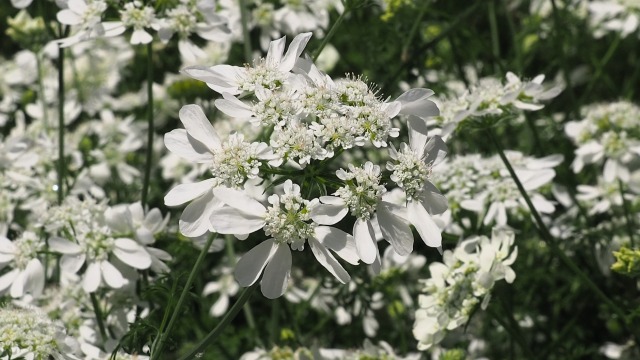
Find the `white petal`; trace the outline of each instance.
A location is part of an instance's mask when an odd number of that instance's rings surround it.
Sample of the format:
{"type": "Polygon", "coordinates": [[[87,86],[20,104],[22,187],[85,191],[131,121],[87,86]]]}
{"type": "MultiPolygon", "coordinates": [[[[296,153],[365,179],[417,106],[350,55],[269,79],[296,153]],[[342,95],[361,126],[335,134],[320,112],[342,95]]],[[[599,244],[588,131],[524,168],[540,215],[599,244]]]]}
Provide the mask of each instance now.
{"type": "Polygon", "coordinates": [[[116,289],[121,288],[126,282],[119,270],[108,261],[102,261],[100,264],[102,275],[104,279],[106,284],[110,287],[116,289]]]}
{"type": "Polygon", "coordinates": [[[19,298],[23,296],[24,294],[24,289],[26,274],[24,271],[20,271],[17,277],[16,277],[11,285],[10,290],[10,296],[14,298],[19,298]]]}
{"type": "Polygon", "coordinates": [[[82,285],[83,289],[88,293],[91,293],[97,290],[101,282],[101,271],[100,264],[95,262],[91,262],[88,266],[84,274],[82,285]]]}
{"type": "Polygon", "coordinates": [[[51,251],[58,252],[64,254],[77,254],[82,252],[82,248],[77,244],[66,239],[53,236],[48,241],[49,248],[51,251]]]}
{"type": "Polygon", "coordinates": [[[411,253],[413,249],[413,235],[408,221],[397,216],[392,213],[389,206],[385,202],[381,202],[378,207],[376,212],[379,226],[383,236],[392,246],[394,251],[401,256],[405,256],[411,253]]]}
{"type": "Polygon", "coordinates": [[[83,253],[81,254],[66,254],[61,257],[60,264],[61,268],[65,271],[73,274],[77,273],[85,262],[87,256],[83,253]]]}
{"type": "Polygon", "coordinates": [[[291,250],[287,244],[278,244],[272,257],[269,261],[264,271],[264,275],[261,282],[261,290],[264,296],[270,299],[274,299],[283,295],[286,290],[291,270],[292,260],[291,250]]]}
{"type": "Polygon", "coordinates": [[[410,115],[408,119],[407,124],[409,128],[409,142],[412,149],[425,149],[428,139],[428,130],[427,123],[424,119],[411,115],[410,115]]]}
{"type": "Polygon", "coordinates": [[[422,155],[425,163],[429,164],[432,166],[439,164],[445,157],[448,150],[446,145],[440,136],[435,135],[427,143],[424,149],[424,153],[422,155]]]}
{"type": "Polygon", "coordinates": [[[0,276],[0,292],[1,292],[9,288],[14,281],[18,276],[21,272],[17,269],[14,269],[0,276]]]}
{"type": "Polygon", "coordinates": [[[210,149],[220,148],[221,142],[215,130],[199,105],[191,104],[182,107],[179,112],[180,119],[189,135],[206,146],[210,149]]]}
{"type": "Polygon", "coordinates": [[[225,234],[244,234],[251,233],[260,229],[265,225],[265,221],[264,217],[257,217],[245,213],[238,209],[228,206],[223,206],[212,211],[209,221],[213,227],[218,233],[225,234]]]}
{"type": "Polygon", "coordinates": [[[312,251],[314,255],[320,264],[324,267],[333,275],[343,284],[349,282],[351,278],[347,272],[326,248],[319,242],[315,238],[311,237],[308,240],[312,251]]]}
{"type": "MultiPolygon", "coordinates": [[[[338,222],[344,218],[348,212],[348,209],[345,205],[344,201],[340,204],[331,204],[321,203],[314,206],[310,209],[310,216],[316,223],[324,225],[332,225],[338,222]]],[[[334,198],[329,196],[323,196],[322,199],[330,198],[334,198]]],[[[335,197],[340,200],[342,199],[335,197]]]]}
{"type": "Polygon", "coordinates": [[[209,87],[220,93],[224,93],[225,92],[234,95],[241,94],[236,85],[231,84],[229,80],[234,78],[234,74],[241,74],[245,69],[230,66],[218,65],[210,68],[202,66],[191,66],[184,69],[180,72],[195,79],[206,82],[209,87]],[[223,70],[230,70],[231,74],[225,74],[223,70]],[[236,69],[228,69],[230,68],[238,68],[236,69]]]}
{"type": "Polygon", "coordinates": [[[81,23],[82,23],[82,18],[76,13],[71,10],[67,9],[65,9],[60,11],[55,15],[60,23],[67,25],[77,25],[81,23]]]}
{"type": "Polygon", "coordinates": [[[210,219],[212,212],[216,209],[222,206],[222,203],[214,197],[212,192],[207,192],[205,195],[195,200],[188,205],[183,212],[179,220],[179,228],[181,233],[189,237],[196,237],[202,235],[208,231],[213,231],[212,225],[210,219]]]}
{"type": "Polygon", "coordinates": [[[131,36],[130,43],[134,45],[139,44],[146,44],[150,43],[153,39],[153,38],[148,32],[143,29],[136,29],[138,30],[134,30],[131,36]]]}
{"type": "Polygon", "coordinates": [[[252,117],[253,113],[248,105],[239,100],[235,97],[226,93],[222,93],[224,99],[219,99],[215,101],[215,106],[222,112],[227,115],[231,117],[242,119],[247,119],[252,117]]]}
{"type": "Polygon", "coordinates": [[[274,68],[278,67],[282,59],[284,53],[284,49],[286,45],[286,37],[284,36],[279,39],[270,42],[265,61],[270,67],[274,68]]]}
{"type": "Polygon", "coordinates": [[[210,314],[215,317],[219,317],[225,313],[229,305],[229,297],[225,295],[221,295],[211,308],[210,310],[210,314]]]}
{"type": "Polygon", "coordinates": [[[234,270],[235,277],[240,286],[247,287],[255,283],[258,279],[263,270],[271,258],[277,246],[272,238],[260,243],[240,258],[234,270]]]}
{"type": "Polygon", "coordinates": [[[116,248],[113,250],[113,254],[124,263],[136,269],[142,269],[140,270],[148,269],[151,265],[152,261],[150,255],[141,247],[136,248],[138,249],[132,250],[125,250],[120,248],[116,248]]]}
{"type": "Polygon", "coordinates": [[[172,189],[165,195],[164,199],[165,205],[170,206],[178,206],[190,201],[196,198],[201,196],[212,189],[213,185],[214,179],[208,179],[203,181],[195,183],[185,184],[181,184],[177,186],[172,189]]]}
{"type": "Polygon", "coordinates": [[[208,147],[205,146],[198,141],[190,141],[187,131],[183,129],[176,129],[164,135],[164,143],[168,150],[186,160],[197,163],[209,163],[213,161],[213,155],[208,147]]]}
{"type": "Polygon", "coordinates": [[[213,293],[218,292],[220,291],[221,287],[221,283],[219,282],[210,282],[205,285],[205,286],[202,292],[202,296],[207,296],[213,293]]]}
{"type": "Polygon", "coordinates": [[[364,263],[369,264],[373,263],[375,261],[377,245],[375,238],[375,232],[370,222],[360,219],[355,222],[353,231],[358,255],[364,263]]]}
{"type": "Polygon", "coordinates": [[[444,213],[448,208],[448,201],[431,182],[427,181],[426,180],[420,198],[421,203],[425,206],[426,210],[432,215],[438,215],[444,213]]]}
{"type": "Polygon", "coordinates": [[[407,206],[408,212],[409,220],[414,226],[427,246],[434,247],[441,246],[442,238],[440,230],[422,204],[416,201],[410,201],[407,206]]]}
{"type": "Polygon", "coordinates": [[[24,286],[26,291],[36,298],[40,297],[43,291],[45,283],[45,271],[43,266],[39,259],[31,259],[27,265],[24,271],[25,275],[25,284],[24,286]]]}
{"type": "Polygon", "coordinates": [[[131,239],[127,238],[119,238],[114,240],[115,246],[120,249],[126,251],[135,251],[137,250],[141,247],[138,243],[131,239]]]}
{"type": "Polygon", "coordinates": [[[261,203],[245,194],[244,192],[228,188],[221,187],[213,189],[214,195],[224,203],[245,213],[254,217],[263,217],[266,212],[266,208],[261,203]]]}
{"type": "Polygon", "coordinates": [[[296,36],[292,41],[278,69],[283,72],[289,72],[294,66],[297,59],[302,53],[312,34],[310,31],[306,33],[302,33],[296,36]]]}
{"type": "Polygon", "coordinates": [[[434,94],[433,90],[422,88],[415,88],[407,91],[398,97],[396,100],[402,104],[401,114],[412,115],[423,118],[427,117],[438,116],[440,112],[435,103],[426,99],[434,94]]]}
{"type": "Polygon", "coordinates": [[[360,257],[358,256],[353,236],[337,228],[326,226],[317,226],[314,230],[314,237],[323,245],[334,252],[340,257],[351,264],[356,265],[359,263],[360,257]]]}

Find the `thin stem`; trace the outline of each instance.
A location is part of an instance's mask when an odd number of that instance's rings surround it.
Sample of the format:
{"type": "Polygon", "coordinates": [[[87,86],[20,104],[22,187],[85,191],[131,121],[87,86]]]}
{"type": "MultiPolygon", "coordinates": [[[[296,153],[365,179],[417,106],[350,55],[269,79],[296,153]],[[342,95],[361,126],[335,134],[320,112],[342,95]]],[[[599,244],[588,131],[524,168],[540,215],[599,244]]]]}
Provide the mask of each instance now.
{"type": "Polygon", "coordinates": [[[257,280],[253,285],[245,289],[234,305],[231,308],[216,327],[208,334],[203,338],[199,344],[188,352],[187,354],[180,358],[180,360],[190,360],[202,353],[203,350],[215,340],[236,316],[246,303],[259,283],[257,280]]]}
{"type": "Polygon", "coordinates": [[[246,63],[252,63],[253,58],[252,53],[251,41],[248,26],[248,13],[247,4],[246,0],[239,0],[240,13],[241,17],[241,22],[243,37],[244,55],[246,63]]]}
{"type": "Polygon", "coordinates": [[[48,118],[48,112],[46,100],[45,96],[45,92],[43,79],[42,58],[42,53],[41,51],[36,54],[37,67],[38,79],[38,88],[42,109],[43,115],[42,113],[43,118],[44,126],[48,133],[50,126],[48,118]]]}
{"type": "Polygon", "coordinates": [[[560,29],[563,29],[563,19],[560,13],[555,0],[551,0],[554,25],[554,31],[557,44],[556,48],[561,50],[561,64],[563,75],[566,85],[567,92],[571,103],[574,107],[567,107],[568,110],[565,113],[565,118],[567,118],[571,112],[576,110],[575,106],[576,96],[575,96],[570,75],[570,68],[568,64],[568,60],[566,54],[563,49],[564,47],[564,32],[560,29]]]}
{"type": "Polygon", "coordinates": [[[487,129],[487,132],[507,170],[517,186],[538,226],[538,228],[543,240],[569,269],[582,280],[582,282],[590,288],[601,300],[609,305],[615,313],[619,316],[621,320],[625,320],[625,312],[614,302],[558,247],[558,246],[531,200],[514,170],[504,152],[492,129],[487,129]]]}
{"type": "Polygon", "coordinates": [[[625,218],[626,225],[629,237],[630,244],[632,248],[635,246],[634,237],[634,226],[633,221],[631,216],[628,202],[624,195],[625,195],[623,182],[618,178],[618,182],[621,198],[622,198],[624,214],[625,218]]]}
{"type": "MultiPolygon", "coordinates": [[[[63,48],[59,46],[58,49],[58,64],[57,62],[58,72],[58,185],[57,183],[58,204],[62,204],[64,197],[64,187],[65,171],[66,167],[65,163],[64,138],[65,125],[64,120],[64,105],[65,99],[64,76],[64,60],[65,52],[63,48]]],[[[60,28],[60,29],[62,33],[62,28],[60,28]]]]}
{"type": "Polygon", "coordinates": [[[172,330],[180,314],[180,310],[186,298],[190,288],[201,265],[212,243],[215,234],[211,234],[208,238],[206,243],[203,247],[190,273],[186,283],[182,291],[179,299],[174,309],[171,317],[167,326],[164,330],[160,329],[161,333],[152,346],[151,356],[151,360],[155,360],[160,358],[164,346],[167,338],[172,330]]]}
{"type": "MultiPolygon", "coordinates": [[[[503,311],[507,319],[506,321],[489,306],[486,311],[491,317],[495,320],[510,334],[509,338],[516,341],[520,347],[527,359],[534,359],[535,357],[527,345],[525,340],[515,319],[513,319],[512,314],[506,311],[503,311]]],[[[501,307],[504,309],[504,306],[501,307]]]]}
{"type": "Polygon", "coordinates": [[[103,320],[103,315],[97,298],[94,291],[90,295],[90,297],[96,318],[97,323],[99,328],[103,343],[106,343],[107,339],[106,329],[103,320]]]}
{"type": "MultiPolygon", "coordinates": [[[[494,0],[490,0],[488,3],[488,9],[490,28],[492,48],[492,54],[496,60],[496,65],[500,58],[500,46],[499,42],[497,22],[496,15],[495,4],[494,0]]],[[[498,73],[497,67],[493,70],[498,73]]]]}
{"type": "Polygon", "coordinates": [[[596,84],[599,83],[598,81],[603,74],[604,67],[608,64],[619,45],[621,41],[621,36],[616,36],[614,40],[610,45],[605,54],[602,58],[599,64],[596,64],[596,70],[595,75],[591,77],[586,89],[582,96],[581,101],[584,101],[590,94],[596,84]]]}
{"type": "Polygon", "coordinates": [[[153,53],[152,42],[147,44],[147,114],[148,127],[147,132],[147,146],[145,168],[141,198],[141,202],[143,207],[147,205],[152,162],[153,160],[153,149],[154,127],[154,111],[153,88],[153,53]]]}
{"type": "Polygon", "coordinates": [[[409,49],[411,45],[416,34],[420,24],[426,12],[427,7],[425,2],[420,9],[418,14],[413,24],[408,37],[406,39],[402,47],[401,60],[403,63],[407,61],[409,57],[409,49]]]}
{"type": "Polygon", "coordinates": [[[318,58],[324,48],[328,43],[334,35],[337,30],[343,21],[345,16],[350,10],[349,6],[345,6],[344,11],[340,15],[336,21],[332,26],[328,34],[325,36],[320,45],[315,51],[313,57],[314,63],[318,58]]]}

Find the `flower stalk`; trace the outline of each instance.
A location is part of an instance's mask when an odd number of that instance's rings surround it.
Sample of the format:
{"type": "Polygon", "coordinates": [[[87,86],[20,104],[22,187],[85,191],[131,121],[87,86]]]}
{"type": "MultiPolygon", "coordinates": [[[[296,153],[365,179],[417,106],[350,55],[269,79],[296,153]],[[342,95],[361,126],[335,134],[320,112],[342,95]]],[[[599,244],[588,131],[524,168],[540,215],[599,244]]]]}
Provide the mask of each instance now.
{"type": "MultiPolygon", "coordinates": [[[[58,46],[58,60],[57,65],[58,69],[58,181],[57,196],[58,204],[62,204],[64,197],[65,164],[64,137],[65,124],[64,119],[64,104],[65,100],[64,77],[64,59],[65,53],[64,48],[58,46]]],[[[62,34],[62,27],[60,27],[60,31],[62,34]]]]}
{"type": "Polygon", "coordinates": [[[259,282],[257,282],[249,287],[245,288],[241,295],[236,302],[226,314],[218,325],[199,343],[185,355],[179,359],[181,360],[189,360],[199,356],[205,348],[211,344],[225,329],[245,305],[251,296],[253,292],[258,286],[259,282]]]}
{"type": "Polygon", "coordinates": [[[151,169],[153,158],[154,119],[153,81],[153,50],[152,46],[153,42],[147,43],[147,119],[148,123],[147,136],[147,143],[145,168],[141,198],[141,202],[143,206],[147,205],[151,169]]]}
{"type": "Polygon", "coordinates": [[[162,351],[167,339],[173,328],[180,314],[180,310],[186,298],[192,284],[213,241],[214,234],[210,234],[197,259],[191,271],[177,303],[174,309],[166,329],[160,329],[160,334],[154,341],[151,348],[151,355],[150,360],[161,359],[162,351]]]}
{"type": "Polygon", "coordinates": [[[324,48],[335,34],[337,30],[340,26],[344,19],[346,15],[350,10],[350,8],[346,3],[344,10],[340,15],[336,21],[332,26],[328,34],[325,36],[320,45],[315,51],[313,57],[313,62],[317,61],[318,58],[324,48]]]}
{"type": "Polygon", "coordinates": [[[487,131],[489,137],[493,143],[501,159],[515,183],[519,191],[523,197],[537,225],[540,233],[543,240],[569,269],[580,278],[582,282],[590,288],[603,302],[607,303],[616,314],[622,319],[626,318],[624,311],[612,300],[584,273],[558,246],[539,213],[533,204],[525,189],[514,170],[504,152],[500,143],[496,137],[493,129],[489,128],[487,131]]]}

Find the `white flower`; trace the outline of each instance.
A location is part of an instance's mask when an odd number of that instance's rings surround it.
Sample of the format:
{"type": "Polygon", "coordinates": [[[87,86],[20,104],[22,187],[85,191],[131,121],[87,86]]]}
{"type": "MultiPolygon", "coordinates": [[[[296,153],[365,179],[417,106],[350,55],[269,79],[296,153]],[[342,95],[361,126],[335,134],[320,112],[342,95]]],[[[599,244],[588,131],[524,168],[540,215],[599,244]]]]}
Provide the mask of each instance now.
{"type": "Polygon", "coordinates": [[[247,92],[254,92],[257,86],[272,90],[278,89],[286,83],[293,74],[290,73],[311,36],[311,33],[302,33],[293,39],[285,55],[284,53],[285,37],[271,42],[266,58],[254,63],[254,67],[241,67],[226,65],[216,65],[209,68],[200,66],[188,67],[182,70],[183,73],[196,79],[206,82],[209,87],[219,93],[227,93],[231,95],[236,95],[247,92]]]}
{"type": "Polygon", "coordinates": [[[143,6],[141,2],[136,0],[125,4],[123,10],[120,10],[121,24],[126,28],[133,28],[133,32],[131,36],[130,43],[133,45],[150,43],[153,39],[152,35],[147,32],[144,28],[158,28],[158,24],[155,16],[155,12],[153,8],[149,6],[143,6]]]}
{"type": "Polygon", "coordinates": [[[192,201],[185,209],[181,215],[179,224],[180,230],[184,235],[192,237],[200,236],[207,231],[214,231],[209,221],[210,214],[216,208],[222,206],[221,202],[215,198],[211,190],[215,187],[222,186],[241,188],[248,179],[258,178],[259,168],[263,161],[272,161],[276,158],[269,147],[264,143],[245,143],[242,135],[237,133],[231,135],[226,142],[222,142],[218,135],[200,107],[196,105],[186,105],[180,111],[180,120],[186,128],[173,130],[165,135],[165,145],[169,150],[185,159],[195,163],[204,164],[211,170],[212,178],[193,184],[182,184],[175,187],[168,192],[164,199],[167,206],[177,206],[192,201]]]}
{"type": "Polygon", "coordinates": [[[107,10],[107,3],[103,0],[69,0],[66,9],[60,10],[57,14],[57,18],[59,22],[65,25],[77,26],[81,29],[72,36],[62,39],[58,41],[61,47],[67,47],[83,41],[97,37],[109,37],[121,35],[126,30],[117,22],[101,22],[102,14],[107,10]]]}
{"type": "Polygon", "coordinates": [[[342,283],[350,281],[350,276],[327,249],[331,249],[345,260],[353,264],[359,263],[351,236],[337,229],[325,226],[320,226],[310,221],[310,210],[317,202],[304,200],[300,195],[300,187],[287,180],[284,184],[284,194],[280,196],[274,194],[269,197],[270,206],[267,208],[257,201],[237,190],[226,188],[216,188],[212,191],[226,206],[214,210],[211,215],[211,223],[220,234],[247,234],[262,229],[269,238],[260,243],[241,258],[236,266],[235,275],[239,284],[245,288],[256,282],[264,270],[261,286],[262,293],[268,298],[276,298],[285,293],[290,273],[292,260],[290,248],[296,250],[303,250],[305,242],[309,242],[312,251],[317,260],[342,283]]]}
{"type": "Polygon", "coordinates": [[[8,266],[12,269],[0,276],[0,292],[10,289],[10,295],[15,298],[19,298],[27,294],[37,298],[42,294],[45,283],[45,269],[38,257],[38,251],[44,251],[45,246],[44,242],[39,239],[36,234],[30,231],[25,231],[22,235],[13,241],[12,241],[0,235],[0,268],[8,266]]]}
{"type": "Polygon", "coordinates": [[[202,296],[207,296],[214,293],[219,293],[219,297],[210,309],[210,315],[216,317],[224,315],[228,308],[229,304],[229,297],[236,295],[239,289],[239,285],[234,278],[233,273],[233,269],[225,266],[219,267],[218,271],[214,271],[214,275],[219,279],[215,281],[208,282],[204,287],[202,296]]]}
{"type": "Polygon", "coordinates": [[[52,217],[51,221],[55,227],[65,228],[64,234],[68,234],[70,239],[54,236],[49,239],[49,247],[51,251],[61,253],[60,266],[64,272],[75,274],[86,264],[86,268],[82,275],[82,288],[89,293],[96,291],[103,283],[112,288],[120,288],[129,282],[112,262],[116,257],[125,268],[142,270],[150,268],[152,262],[151,257],[145,248],[132,239],[123,237],[114,238],[112,229],[107,226],[104,215],[107,210],[103,204],[97,204],[89,200],[81,202],[68,200],[62,206],[51,209],[52,217]],[[63,216],[69,220],[56,219],[63,216]]]}
{"type": "MultiPolygon", "coordinates": [[[[399,152],[392,146],[390,150],[390,155],[394,162],[387,162],[387,169],[393,172],[390,177],[405,193],[407,201],[406,210],[397,209],[396,213],[401,217],[415,226],[423,241],[430,247],[440,247],[442,238],[441,231],[430,216],[443,213],[447,208],[447,200],[429,180],[432,168],[442,161],[446,155],[447,147],[439,136],[428,138],[426,134],[415,129],[416,125],[411,125],[420,122],[418,120],[409,122],[409,145],[402,143],[399,152]]],[[[384,237],[388,239],[394,235],[387,234],[382,227],[384,237]]]]}
{"type": "Polygon", "coordinates": [[[460,243],[453,252],[448,250],[443,254],[443,263],[434,262],[429,267],[431,278],[424,281],[424,290],[425,294],[421,294],[418,299],[420,308],[416,312],[416,319],[413,330],[414,337],[418,340],[418,350],[428,350],[443,339],[447,332],[465,324],[478,305],[483,309],[487,307],[492,287],[496,281],[503,279],[510,283],[515,280],[515,273],[510,267],[514,262],[517,256],[517,248],[511,249],[514,241],[514,235],[512,231],[504,230],[494,230],[491,239],[484,237],[477,237],[468,239],[460,243]]]}
{"type": "Polygon", "coordinates": [[[27,308],[23,309],[3,307],[0,311],[0,353],[4,355],[11,354],[10,359],[47,359],[51,357],[57,360],[79,360],[72,352],[72,348],[75,344],[75,340],[67,335],[64,326],[49,319],[47,315],[36,308],[27,308]]]}
{"type": "Polygon", "coordinates": [[[132,236],[141,245],[148,254],[151,259],[150,269],[157,273],[168,272],[170,269],[164,262],[172,260],[172,256],[163,250],[152,247],[151,246],[155,241],[155,235],[161,233],[165,228],[169,220],[169,215],[163,218],[159,209],[155,208],[145,213],[140,202],[126,205],[125,204],[113,206],[106,210],[105,215],[105,220],[116,235],[123,236],[132,236]]]}

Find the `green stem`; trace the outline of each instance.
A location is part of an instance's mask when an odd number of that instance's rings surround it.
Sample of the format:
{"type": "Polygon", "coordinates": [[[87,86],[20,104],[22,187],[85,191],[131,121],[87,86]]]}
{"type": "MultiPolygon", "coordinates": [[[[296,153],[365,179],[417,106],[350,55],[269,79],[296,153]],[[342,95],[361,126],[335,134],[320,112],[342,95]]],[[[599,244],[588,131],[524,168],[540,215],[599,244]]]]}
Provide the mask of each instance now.
{"type": "Polygon", "coordinates": [[[160,329],[161,332],[159,336],[152,345],[151,357],[150,360],[160,359],[164,345],[177,320],[180,315],[181,308],[189,292],[189,290],[202,263],[212,243],[215,234],[211,234],[208,238],[206,243],[203,247],[190,273],[186,283],[182,291],[179,299],[173,311],[172,315],[166,328],[164,329],[160,329]]]}
{"type": "MultiPolygon", "coordinates": [[[[57,196],[58,204],[62,204],[64,197],[64,183],[66,164],[65,166],[64,135],[65,128],[64,117],[64,105],[65,99],[64,76],[64,59],[65,53],[64,49],[59,46],[58,49],[58,64],[57,62],[58,72],[58,183],[57,196]]],[[[59,28],[62,34],[62,27],[59,28]]]]}
{"type": "Polygon", "coordinates": [[[402,49],[401,58],[401,62],[405,63],[409,57],[409,49],[411,45],[416,34],[420,24],[426,12],[427,7],[425,2],[420,9],[418,14],[413,24],[409,34],[404,43],[402,49]]]}
{"type": "Polygon", "coordinates": [[[344,11],[340,15],[336,21],[332,26],[328,34],[325,36],[320,45],[315,51],[312,59],[313,59],[314,63],[318,58],[324,48],[328,43],[334,35],[337,30],[343,21],[346,14],[350,11],[349,7],[345,5],[344,11]]]}
{"type": "Polygon", "coordinates": [[[50,126],[48,118],[48,112],[46,100],[43,80],[42,57],[42,52],[38,52],[36,55],[37,66],[38,80],[38,87],[39,95],[41,103],[43,115],[43,120],[45,129],[48,133],[50,126]]]}
{"type": "Polygon", "coordinates": [[[568,64],[568,60],[564,48],[564,31],[560,30],[564,28],[564,22],[556,3],[556,0],[551,0],[554,25],[554,31],[557,44],[555,48],[560,49],[561,55],[561,64],[563,75],[566,85],[566,87],[570,102],[575,106],[570,107],[568,106],[565,112],[565,120],[570,115],[572,111],[576,111],[575,105],[576,103],[576,99],[570,75],[570,68],[568,64]]]}
{"type": "Polygon", "coordinates": [[[493,131],[490,127],[487,132],[507,170],[517,186],[537,224],[540,233],[543,240],[568,268],[581,279],[583,283],[589,287],[602,301],[608,304],[615,313],[619,316],[621,320],[625,320],[625,312],[614,302],[577,266],[558,246],[531,200],[514,170],[510,163],[493,131]]]}
{"type": "Polygon", "coordinates": [[[628,202],[624,195],[625,195],[624,190],[624,185],[622,181],[618,178],[618,182],[621,198],[622,198],[624,214],[625,218],[626,225],[629,237],[630,244],[632,248],[635,246],[634,237],[634,226],[633,221],[631,216],[628,202]]]}
{"type": "Polygon", "coordinates": [[[141,198],[141,203],[144,208],[147,204],[152,163],[153,159],[153,149],[154,127],[154,111],[153,88],[153,50],[152,46],[153,42],[150,42],[147,46],[147,105],[147,119],[148,123],[147,136],[147,143],[145,169],[141,198]]]}
{"type": "Polygon", "coordinates": [[[192,349],[185,355],[180,358],[180,360],[189,360],[199,356],[205,348],[211,344],[216,339],[235,317],[243,307],[259,284],[258,280],[253,285],[245,289],[237,301],[225,315],[219,324],[192,349]]]}
{"type": "Polygon", "coordinates": [[[491,317],[495,320],[510,334],[509,338],[516,341],[520,347],[527,359],[535,359],[531,351],[527,345],[525,340],[521,332],[519,327],[512,314],[504,311],[505,315],[508,319],[506,321],[489,306],[486,311],[491,317]]]}
{"type": "Polygon", "coordinates": [[[248,13],[247,4],[246,0],[239,0],[239,4],[240,10],[242,31],[243,35],[243,39],[244,55],[246,63],[251,64],[253,59],[252,53],[251,40],[249,31],[248,26],[248,13]]]}
{"type": "Polygon", "coordinates": [[[106,343],[107,339],[106,329],[103,320],[103,315],[97,298],[95,294],[95,292],[94,292],[90,294],[90,297],[96,318],[96,319],[99,329],[103,342],[103,344],[106,343]]]}
{"type": "MultiPolygon", "coordinates": [[[[500,58],[500,48],[497,23],[496,15],[495,4],[494,0],[490,0],[488,3],[488,9],[490,28],[492,48],[492,54],[496,62],[496,65],[500,58]]],[[[497,66],[494,70],[497,73],[499,73],[497,66]]]]}
{"type": "Polygon", "coordinates": [[[614,41],[610,45],[605,54],[601,59],[600,63],[596,64],[596,70],[595,75],[591,77],[586,89],[581,98],[581,103],[590,95],[595,85],[600,83],[598,81],[603,74],[604,68],[608,63],[617,49],[621,41],[621,36],[616,36],[614,41]]]}

